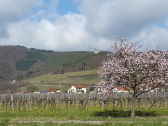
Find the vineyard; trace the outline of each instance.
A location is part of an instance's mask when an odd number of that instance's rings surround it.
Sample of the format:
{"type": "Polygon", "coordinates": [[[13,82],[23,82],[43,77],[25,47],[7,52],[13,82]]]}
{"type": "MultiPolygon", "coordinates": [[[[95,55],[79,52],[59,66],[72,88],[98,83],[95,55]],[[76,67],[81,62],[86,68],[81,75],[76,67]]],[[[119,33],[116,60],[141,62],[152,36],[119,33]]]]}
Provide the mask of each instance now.
{"type": "MultiPolygon", "coordinates": [[[[87,109],[91,107],[95,107],[108,109],[109,108],[113,110],[129,110],[131,103],[132,98],[131,97],[129,93],[113,93],[110,97],[106,97],[102,95],[94,93],[87,94],[83,93],[84,94],[66,93],[57,93],[49,94],[51,93],[38,94],[28,93],[26,94],[6,94],[0,95],[0,107],[1,111],[15,111],[13,110],[22,111],[32,111],[36,109],[42,109],[57,110],[57,108],[65,110],[69,110],[74,107],[83,110],[87,109]]],[[[142,109],[155,109],[168,108],[168,93],[166,92],[161,92],[153,93],[155,92],[152,92],[141,95],[137,100],[137,107],[139,110],[142,109]]]]}

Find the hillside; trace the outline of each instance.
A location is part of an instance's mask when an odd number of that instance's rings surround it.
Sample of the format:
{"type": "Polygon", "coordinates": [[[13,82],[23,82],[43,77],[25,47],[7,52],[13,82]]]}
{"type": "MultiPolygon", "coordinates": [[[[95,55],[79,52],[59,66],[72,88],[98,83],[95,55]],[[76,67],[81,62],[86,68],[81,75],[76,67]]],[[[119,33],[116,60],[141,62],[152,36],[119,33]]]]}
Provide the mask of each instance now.
{"type": "MultiPolygon", "coordinates": [[[[32,78],[32,79],[24,80],[29,82],[29,84],[39,87],[37,88],[40,90],[47,90],[49,88],[57,88],[63,90],[61,91],[66,91],[70,86],[78,84],[87,86],[88,89],[92,86],[96,84],[100,80],[97,77],[97,70],[85,70],[87,71],[70,72],[69,72],[62,74],[47,74],[32,78]]],[[[21,88],[21,91],[26,91],[26,88],[27,86],[21,88]]]]}
{"type": "Polygon", "coordinates": [[[9,90],[13,86],[7,82],[14,80],[20,81],[24,79],[27,79],[49,73],[57,74],[67,72],[81,71],[83,70],[94,69],[98,67],[103,59],[105,58],[106,54],[106,52],[102,52],[98,54],[95,54],[92,52],[85,51],[57,52],[49,50],[41,50],[32,48],[28,48],[21,46],[0,46],[0,90],[9,90]]]}

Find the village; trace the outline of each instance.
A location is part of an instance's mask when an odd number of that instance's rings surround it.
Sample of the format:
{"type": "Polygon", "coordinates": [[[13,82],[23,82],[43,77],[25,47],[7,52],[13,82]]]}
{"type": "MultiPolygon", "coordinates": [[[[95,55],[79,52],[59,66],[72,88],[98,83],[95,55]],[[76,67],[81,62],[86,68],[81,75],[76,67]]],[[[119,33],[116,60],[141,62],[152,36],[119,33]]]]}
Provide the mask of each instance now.
{"type": "MultiPolygon", "coordinates": [[[[37,90],[31,93],[37,94],[50,93],[52,94],[55,93],[78,93],[76,94],[85,93],[97,93],[102,92],[102,89],[99,87],[93,86],[89,88],[87,86],[83,85],[73,85],[65,92],[64,90],[64,92],[59,89],[55,88],[50,88],[47,90],[43,90],[41,91],[37,90]]],[[[123,86],[119,86],[113,89],[112,90],[113,93],[129,93],[129,91],[123,86]]],[[[150,90],[151,94],[153,92],[155,93],[159,91],[165,92],[166,91],[162,88],[156,88],[152,90],[150,90]]],[[[15,92],[18,93],[29,93],[27,92],[15,92]]]]}
{"type": "MultiPolygon", "coordinates": [[[[67,91],[67,93],[87,93],[87,87],[83,85],[74,85],[70,87],[67,91]]],[[[34,94],[45,93],[59,93],[63,92],[59,89],[53,88],[48,88],[50,89],[41,91],[37,90],[33,92],[34,94]]]]}

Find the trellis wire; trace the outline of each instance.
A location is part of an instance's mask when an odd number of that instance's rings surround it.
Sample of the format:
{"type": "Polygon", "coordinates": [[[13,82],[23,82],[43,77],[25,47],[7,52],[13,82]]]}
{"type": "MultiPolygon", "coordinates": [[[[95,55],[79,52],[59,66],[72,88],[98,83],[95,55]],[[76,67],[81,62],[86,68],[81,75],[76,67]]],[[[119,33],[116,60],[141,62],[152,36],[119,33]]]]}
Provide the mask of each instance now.
{"type": "MultiPolygon", "coordinates": [[[[111,104],[113,105],[113,109],[119,108],[122,109],[125,107],[129,107],[131,102],[131,98],[132,98],[130,94],[126,92],[123,92],[119,93],[112,93],[109,97],[105,97],[99,94],[95,93],[80,93],[82,94],[76,93],[41,93],[37,94],[33,93],[13,94],[0,94],[0,104],[1,108],[4,107],[7,109],[15,110],[16,108],[20,110],[22,109],[26,109],[32,107],[39,107],[47,108],[45,107],[55,108],[59,105],[64,106],[65,104],[68,108],[71,106],[75,106],[83,109],[88,107],[97,105],[101,107],[107,107],[111,104]]],[[[139,108],[142,107],[143,103],[150,108],[156,107],[159,108],[164,107],[168,107],[168,92],[147,92],[149,93],[142,94],[137,100],[139,108]]]]}

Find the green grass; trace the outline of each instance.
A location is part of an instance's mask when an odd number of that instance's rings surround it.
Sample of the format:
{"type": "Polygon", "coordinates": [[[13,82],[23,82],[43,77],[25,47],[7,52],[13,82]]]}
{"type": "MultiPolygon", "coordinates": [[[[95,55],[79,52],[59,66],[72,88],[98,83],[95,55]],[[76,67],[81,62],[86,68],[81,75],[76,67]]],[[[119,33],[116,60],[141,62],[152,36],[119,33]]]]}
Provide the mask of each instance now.
{"type": "Polygon", "coordinates": [[[86,71],[73,72],[69,72],[64,74],[58,74],[52,75],[50,74],[44,75],[37,77],[36,77],[32,79],[30,79],[30,82],[34,83],[38,83],[42,81],[54,81],[59,82],[61,79],[63,81],[65,79],[70,79],[74,77],[75,78],[76,77],[80,77],[80,75],[82,79],[82,75],[84,78],[87,74],[87,77],[89,75],[94,76],[92,75],[97,75],[97,71],[95,70],[88,70],[86,71]]]}
{"type": "Polygon", "coordinates": [[[168,123],[168,110],[167,108],[157,109],[148,110],[142,109],[141,111],[139,110],[135,113],[138,115],[134,118],[130,118],[130,111],[126,110],[122,111],[112,111],[112,109],[108,108],[105,110],[104,108],[97,106],[91,107],[87,107],[87,108],[82,110],[79,106],[71,106],[69,107],[64,105],[60,105],[51,110],[50,107],[46,108],[39,108],[35,106],[28,110],[23,110],[23,107],[20,111],[18,110],[13,110],[15,111],[7,110],[5,112],[5,109],[1,107],[0,114],[0,119],[3,123],[7,123],[6,122],[5,120],[9,120],[17,123],[12,123],[13,126],[46,126],[44,125],[53,126],[112,126],[159,126],[164,125],[166,126],[168,123]],[[108,123],[98,125],[92,124],[77,124],[73,123],[61,124],[55,124],[50,122],[54,121],[56,120],[73,120],[94,121],[99,120],[105,121],[108,123]],[[21,124],[16,122],[20,120],[25,121],[23,120],[30,121],[37,121],[41,120],[44,121],[48,121],[51,123],[21,123],[21,124]]]}
{"type": "MultiPolygon", "coordinates": [[[[29,82],[34,85],[35,85],[41,90],[47,90],[49,88],[58,88],[64,90],[62,91],[66,91],[72,85],[76,84],[80,84],[88,86],[88,90],[91,85],[95,85],[100,80],[97,77],[97,70],[89,70],[85,71],[73,72],[69,72],[62,74],[48,74],[40,76],[27,80],[25,80],[29,82]]],[[[24,91],[27,89],[23,87],[21,90],[24,91]]]]}
{"type": "Polygon", "coordinates": [[[82,106],[70,105],[72,106],[62,105],[58,105],[53,108],[50,107],[50,106],[43,108],[44,107],[33,106],[29,107],[29,105],[25,110],[25,107],[24,107],[19,108],[21,109],[15,108],[12,112],[11,109],[5,109],[5,107],[1,107],[0,112],[0,120],[6,119],[15,120],[107,120],[105,121],[117,120],[122,121],[126,119],[133,120],[133,121],[140,120],[144,121],[145,120],[152,120],[150,121],[157,119],[158,116],[161,121],[163,116],[168,116],[168,110],[167,108],[157,109],[153,109],[149,110],[145,109],[141,109],[136,111],[136,114],[138,118],[129,118],[130,116],[130,111],[127,109],[122,110],[124,111],[118,110],[114,111],[110,108],[105,109],[97,105],[95,106],[88,106],[87,108],[83,109],[82,110],[82,106]]]}
{"type": "Polygon", "coordinates": [[[94,124],[87,124],[71,123],[59,124],[55,124],[51,122],[50,123],[46,123],[42,124],[34,123],[22,124],[24,123],[20,124],[16,124],[15,126],[164,126],[162,125],[166,126],[167,125],[159,121],[155,121],[153,122],[136,122],[128,123],[130,122],[118,123],[120,122],[114,123],[112,123],[108,122],[110,123],[98,124],[100,125],[94,124]]]}
{"type": "Polygon", "coordinates": [[[9,125],[16,126],[47,126],[45,125],[50,126],[166,126],[168,125],[168,121],[166,120],[156,119],[152,120],[148,118],[149,119],[143,120],[141,119],[131,120],[127,118],[123,120],[121,120],[105,121],[104,123],[96,124],[93,123],[93,124],[84,122],[80,123],[76,121],[76,124],[75,122],[71,123],[63,122],[65,123],[55,123],[50,120],[49,120],[46,122],[40,122],[40,123],[35,121],[31,122],[22,122],[18,123],[17,121],[12,121],[12,122],[7,119],[1,121],[0,126],[11,126],[9,125]]]}

